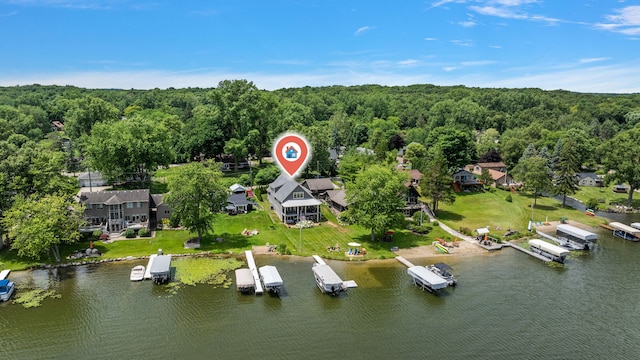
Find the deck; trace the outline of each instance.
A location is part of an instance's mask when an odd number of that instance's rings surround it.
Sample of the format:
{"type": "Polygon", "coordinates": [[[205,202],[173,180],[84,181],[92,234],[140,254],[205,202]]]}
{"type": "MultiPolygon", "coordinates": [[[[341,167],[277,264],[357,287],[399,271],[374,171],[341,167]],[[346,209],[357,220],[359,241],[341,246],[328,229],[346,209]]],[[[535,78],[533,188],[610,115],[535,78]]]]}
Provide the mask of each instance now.
{"type": "Polygon", "coordinates": [[[254,279],[255,285],[255,295],[259,295],[263,294],[263,289],[258,270],[255,263],[252,252],[251,250],[246,250],[245,253],[247,261],[248,266],[251,272],[254,279]]]}

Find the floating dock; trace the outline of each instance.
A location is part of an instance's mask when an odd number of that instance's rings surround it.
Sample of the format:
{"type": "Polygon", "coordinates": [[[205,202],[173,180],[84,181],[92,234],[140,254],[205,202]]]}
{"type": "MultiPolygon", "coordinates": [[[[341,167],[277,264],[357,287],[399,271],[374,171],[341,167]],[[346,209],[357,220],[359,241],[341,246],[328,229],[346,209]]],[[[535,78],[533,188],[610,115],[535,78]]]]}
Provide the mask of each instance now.
{"type": "Polygon", "coordinates": [[[0,271],[0,280],[5,280],[8,276],[10,274],[11,270],[7,269],[0,271]]]}
{"type": "Polygon", "coordinates": [[[259,295],[263,294],[263,290],[262,285],[260,278],[259,273],[254,260],[253,255],[251,250],[246,250],[245,253],[249,269],[251,272],[254,279],[255,287],[255,295],[259,295]]]}
{"type": "Polygon", "coordinates": [[[145,269],[144,278],[145,280],[149,280],[152,279],[151,270],[152,266],[154,261],[157,256],[157,254],[152,254],[149,258],[148,264],[147,265],[145,269]]]}

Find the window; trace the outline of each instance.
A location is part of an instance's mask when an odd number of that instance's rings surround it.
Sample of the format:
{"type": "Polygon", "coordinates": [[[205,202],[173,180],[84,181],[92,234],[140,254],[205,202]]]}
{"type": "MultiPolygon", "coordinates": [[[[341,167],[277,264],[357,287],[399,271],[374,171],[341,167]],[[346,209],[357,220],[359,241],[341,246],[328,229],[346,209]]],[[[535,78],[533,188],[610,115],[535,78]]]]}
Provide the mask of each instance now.
{"type": "Polygon", "coordinates": [[[127,209],[133,208],[133,202],[127,202],[126,204],[126,208],[129,208],[127,209]]]}
{"type": "Polygon", "coordinates": [[[142,207],[141,202],[137,202],[137,208],[141,208],[142,207]]]}
{"type": "Polygon", "coordinates": [[[101,203],[97,204],[96,205],[96,209],[103,209],[103,204],[101,203]]]}
{"type": "Polygon", "coordinates": [[[86,210],[91,210],[92,208],[92,204],[87,204],[86,206],[86,210]]]}
{"type": "Polygon", "coordinates": [[[294,192],[293,195],[293,199],[303,199],[304,197],[304,192],[294,192]]]}

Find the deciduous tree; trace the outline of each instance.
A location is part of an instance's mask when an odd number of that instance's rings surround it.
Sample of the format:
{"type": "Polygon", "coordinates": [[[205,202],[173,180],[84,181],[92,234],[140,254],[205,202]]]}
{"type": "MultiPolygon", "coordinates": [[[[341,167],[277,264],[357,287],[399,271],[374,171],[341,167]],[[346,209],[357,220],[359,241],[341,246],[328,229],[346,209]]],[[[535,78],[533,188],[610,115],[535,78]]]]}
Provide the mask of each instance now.
{"type": "Polygon", "coordinates": [[[349,207],[344,215],[353,222],[371,230],[371,240],[374,241],[376,231],[383,231],[401,223],[404,217],[401,209],[404,205],[404,196],[406,189],[404,184],[407,180],[407,175],[380,165],[372,165],[357,174],[354,182],[346,184],[346,197],[349,207]]]}
{"type": "Polygon", "coordinates": [[[622,183],[627,183],[630,187],[627,201],[627,205],[631,207],[632,203],[634,190],[640,188],[640,141],[640,127],[637,126],[629,130],[621,132],[616,135],[610,140],[603,144],[600,149],[603,164],[610,170],[615,170],[609,177],[622,183]]]}
{"type": "Polygon", "coordinates": [[[8,234],[11,241],[11,249],[17,251],[18,255],[38,259],[48,252],[52,253],[56,261],[60,261],[59,245],[76,242],[80,238],[79,227],[84,222],[82,218],[83,206],[77,203],[67,196],[59,195],[47,195],[41,198],[27,198],[19,196],[9,210],[5,212],[2,224],[8,230],[8,234]]]}
{"type": "Polygon", "coordinates": [[[219,164],[212,161],[203,162],[195,162],[179,167],[175,174],[168,177],[168,188],[169,192],[166,196],[166,201],[173,210],[173,215],[180,219],[180,223],[191,232],[196,232],[198,240],[208,231],[212,231],[216,214],[226,205],[227,195],[227,190],[222,184],[222,174],[219,169],[219,164]]]}

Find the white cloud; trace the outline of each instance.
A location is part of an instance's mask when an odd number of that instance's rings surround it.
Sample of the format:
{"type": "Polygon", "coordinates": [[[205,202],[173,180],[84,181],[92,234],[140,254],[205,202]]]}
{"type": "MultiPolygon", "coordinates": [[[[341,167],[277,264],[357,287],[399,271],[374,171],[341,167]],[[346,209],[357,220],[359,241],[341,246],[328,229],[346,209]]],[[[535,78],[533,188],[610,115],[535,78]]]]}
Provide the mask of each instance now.
{"type": "Polygon", "coordinates": [[[466,67],[469,66],[482,66],[496,64],[496,61],[490,60],[482,60],[478,61],[464,61],[460,63],[461,65],[466,67]]]}
{"type": "Polygon", "coordinates": [[[356,36],[364,34],[366,32],[370,31],[372,28],[369,26],[364,26],[359,28],[355,31],[354,36],[356,36]]]}
{"type": "Polygon", "coordinates": [[[460,40],[454,39],[456,40],[451,40],[450,42],[459,46],[468,47],[472,47],[473,45],[473,41],[471,40],[460,40]]]}
{"type": "Polygon", "coordinates": [[[413,59],[408,59],[406,60],[398,61],[398,65],[403,66],[415,66],[420,65],[421,62],[419,60],[413,59]]]}
{"type": "Polygon", "coordinates": [[[605,18],[608,22],[595,24],[595,27],[602,30],[610,31],[620,33],[627,35],[640,35],[640,6],[630,6],[619,9],[616,9],[614,15],[606,15],[605,18]]]}
{"type": "Polygon", "coordinates": [[[458,24],[464,27],[472,27],[477,25],[478,24],[474,21],[472,20],[468,20],[466,21],[458,22],[458,24]]]}
{"type": "Polygon", "coordinates": [[[599,58],[583,58],[579,60],[579,63],[582,64],[586,64],[591,63],[604,61],[612,59],[609,57],[601,57],[599,58]]]}
{"type": "Polygon", "coordinates": [[[438,39],[436,38],[432,38],[428,37],[423,39],[426,41],[435,41],[438,39]]]}

